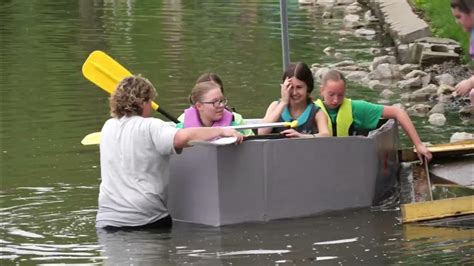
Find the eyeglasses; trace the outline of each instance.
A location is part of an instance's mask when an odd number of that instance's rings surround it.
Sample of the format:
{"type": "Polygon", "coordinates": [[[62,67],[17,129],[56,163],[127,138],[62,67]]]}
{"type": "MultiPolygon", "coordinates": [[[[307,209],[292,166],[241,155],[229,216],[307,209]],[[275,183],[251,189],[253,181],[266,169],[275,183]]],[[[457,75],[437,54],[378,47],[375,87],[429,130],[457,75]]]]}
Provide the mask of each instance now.
{"type": "Polygon", "coordinates": [[[228,101],[226,98],[222,98],[224,99],[221,99],[213,101],[209,101],[207,102],[201,101],[201,103],[206,104],[211,104],[215,107],[225,106],[227,105],[228,101]]]}

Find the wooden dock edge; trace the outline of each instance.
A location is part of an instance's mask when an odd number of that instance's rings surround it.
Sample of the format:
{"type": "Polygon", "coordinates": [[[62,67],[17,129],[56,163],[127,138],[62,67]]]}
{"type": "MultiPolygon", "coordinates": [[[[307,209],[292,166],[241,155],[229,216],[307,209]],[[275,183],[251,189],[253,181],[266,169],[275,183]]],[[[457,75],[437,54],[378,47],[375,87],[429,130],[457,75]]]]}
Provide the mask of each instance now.
{"type": "MultiPolygon", "coordinates": [[[[446,143],[438,144],[431,146],[427,146],[427,149],[433,154],[433,158],[441,157],[446,156],[456,156],[474,153],[474,140],[466,140],[450,143],[446,143]]],[[[401,162],[417,161],[418,159],[416,152],[417,151],[413,148],[398,150],[398,155],[401,162]]]]}
{"type": "Polygon", "coordinates": [[[402,222],[405,223],[449,217],[470,214],[474,214],[474,196],[467,196],[463,197],[453,198],[422,202],[410,203],[401,205],[402,218],[402,222]]]}

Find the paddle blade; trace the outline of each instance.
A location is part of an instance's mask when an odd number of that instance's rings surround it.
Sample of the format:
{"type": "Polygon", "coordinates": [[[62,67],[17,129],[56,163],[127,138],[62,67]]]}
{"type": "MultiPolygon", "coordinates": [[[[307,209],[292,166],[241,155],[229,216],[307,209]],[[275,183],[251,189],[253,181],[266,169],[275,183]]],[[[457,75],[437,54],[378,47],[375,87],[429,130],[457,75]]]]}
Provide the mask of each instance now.
{"type": "MultiPolygon", "coordinates": [[[[111,94],[115,91],[118,84],[123,78],[134,75],[111,57],[102,51],[96,50],[91,53],[84,63],[82,69],[83,75],[90,81],[102,89],[111,94]]],[[[159,110],[159,106],[156,102],[152,102],[152,108],[156,111],[158,111],[168,118],[176,123],[179,123],[176,118],[173,117],[167,113],[163,110],[159,110]]]]}
{"type": "Polygon", "coordinates": [[[82,70],[84,76],[99,87],[104,90],[111,94],[114,92],[119,82],[124,78],[133,75],[129,71],[112,58],[105,53],[101,51],[94,51],[88,57],[83,65],[82,70]]]}
{"type": "Polygon", "coordinates": [[[86,145],[98,145],[100,144],[101,132],[93,132],[95,133],[91,133],[85,136],[81,142],[81,144],[86,145]]]}

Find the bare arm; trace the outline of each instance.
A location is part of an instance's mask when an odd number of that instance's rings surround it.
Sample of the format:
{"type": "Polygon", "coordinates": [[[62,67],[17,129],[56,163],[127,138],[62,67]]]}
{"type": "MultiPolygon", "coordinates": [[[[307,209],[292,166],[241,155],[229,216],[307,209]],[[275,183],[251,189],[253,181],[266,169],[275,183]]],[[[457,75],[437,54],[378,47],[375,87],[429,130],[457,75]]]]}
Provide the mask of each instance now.
{"type": "Polygon", "coordinates": [[[322,111],[320,111],[322,110],[318,111],[315,117],[315,119],[317,126],[318,130],[318,134],[315,134],[315,137],[328,137],[330,136],[328,127],[328,123],[326,114],[322,111]]]}
{"type": "MultiPolygon", "coordinates": [[[[276,101],[271,103],[267,109],[265,116],[262,123],[269,123],[278,121],[279,118],[284,109],[288,106],[289,102],[290,92],[292,88],[291,79],[287,78],[281,86],[281,97],[280,101],[276,101]]],[[[258,131],[258,135],[263,135],[271,133],[272,129],[270,128],[259,128],[258,131]]]]}
{"type": "MultiPolygon", "coordinates": [[[[284,109],[287,105],[281,101],[276,101],[271,103],[267,109],[265,116],[263,120],[263,123],[270,123],[278,121],[279,118],[284,109]]],[[[258,131],[258,135],[263,135],[271,133],[272,129],[273,128],[259,128],[258,131]]]]}
{"type": "Polygon", "coordinates": [[[243,135],[237,131],[233,129],[214,127],[216,128],[208,127],[198,127],[194,128],[187,128],[181,129],[175,134],[174,141],[174,145],[175,149],[181,149],[188,146],[189,141],[196,140],[207,140],[212,139],[218,137],[237,137],[237,143],[241,143],[243,139],[243,135]]]}
{"type": "Polygon", "coordinates": [[[415,146],[419,158],[423,163],[423,156],[430,160],[431,160],[432,156],[431,152],[423,145],[411,120],[407,113],[403,110],[397,107],[391,106],[384,106],[384,109],[382,115],[383,118],[392,118],[397,120],[400,124],[412,142],[415,146]]]}

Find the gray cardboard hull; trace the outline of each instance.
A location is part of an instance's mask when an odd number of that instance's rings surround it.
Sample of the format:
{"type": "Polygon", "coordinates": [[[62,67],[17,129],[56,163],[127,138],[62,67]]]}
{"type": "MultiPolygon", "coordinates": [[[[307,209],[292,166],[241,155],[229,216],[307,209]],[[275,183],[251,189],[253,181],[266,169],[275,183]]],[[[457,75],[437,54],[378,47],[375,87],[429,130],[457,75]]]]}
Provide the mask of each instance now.
{"type": "Polygon", "coordinates": [[[253,221],[266,221],[276,219],[309,216],[326,211],[369,206],[375,201],[380,200],[393,186],[396,181],[398,166],[397,150],[398,138],[396,123],[392,120],[366,137],[258,140],[247,141],[239,145],[215,146],[198,146],[184,149],[182,153],[171,158],[171,170],[168,205],[171,216],[176,220],[216,226],[253,221]]]}

